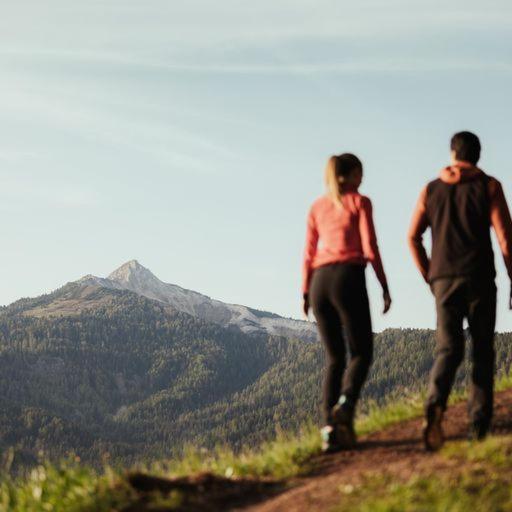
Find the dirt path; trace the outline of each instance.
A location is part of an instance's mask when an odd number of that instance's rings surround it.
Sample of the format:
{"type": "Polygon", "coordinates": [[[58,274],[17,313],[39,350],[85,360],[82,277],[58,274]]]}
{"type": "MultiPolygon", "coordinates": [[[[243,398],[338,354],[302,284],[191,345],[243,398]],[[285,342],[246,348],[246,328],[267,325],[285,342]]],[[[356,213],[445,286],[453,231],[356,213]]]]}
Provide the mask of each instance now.
{"type": "MultiPolygon", "coordinates": [[[[353,451],[321,456],[315,461],[317,469],[314,475],[294,480],[294,487],[259,504],[243,508],[232,509],[247,512],[306,512],[325,511],[340,502],[342,495],[340,491],[345,486],[354,486],[370,473],[386,473],[406,480],[417,474],[434,472],[449,468],[455,463],[439,455],[426,453],[421,442],[421,418],[399,424],[361,439],[359,449],[353,451]]],[[[499,434],[512,432],[512,389],[496,394],[495,408],[494,433],[499,434]]],[[[447,440],[465,439],[467,427],[466,405],[462,403],[449,408],[445,416],[444,428],[447,440]]]]}

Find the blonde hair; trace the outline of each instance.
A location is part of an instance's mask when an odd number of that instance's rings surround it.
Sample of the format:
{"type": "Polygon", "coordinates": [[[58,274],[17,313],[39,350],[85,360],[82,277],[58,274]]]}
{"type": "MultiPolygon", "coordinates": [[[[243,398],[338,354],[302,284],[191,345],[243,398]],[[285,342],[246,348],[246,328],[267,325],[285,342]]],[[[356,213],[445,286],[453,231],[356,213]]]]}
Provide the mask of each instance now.
{"type": "Polygon", "coordinates": [[[354,169],[360,169],[362,173],[362,164],[358,157],[350,153],[343,153],[345,154],[331,156],[328,160],[325,169],[325,182],[327,190],[327,194],[331,199],[335,205],[341,208],[343,207],[344,184],[354,169]]]}

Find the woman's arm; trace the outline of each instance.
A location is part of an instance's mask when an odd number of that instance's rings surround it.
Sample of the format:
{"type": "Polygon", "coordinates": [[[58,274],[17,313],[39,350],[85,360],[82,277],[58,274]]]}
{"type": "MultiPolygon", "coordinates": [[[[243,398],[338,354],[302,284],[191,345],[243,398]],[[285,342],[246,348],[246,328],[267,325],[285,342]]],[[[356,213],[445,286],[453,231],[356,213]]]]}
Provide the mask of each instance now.
{"type": "Polygon", "coordinates": [[[360,234],[365,258],[371,263],[384,292],[389,293],[386,275],[385,274],[379,249],[374,225],[373,221],[372,204],[369,198],[362,196],[359,223],[360,234]]]}
{"type": "Polygon", "coordinates": [[[312,270],[312,262],[317,250],[318,239],[319,237],[316,225],[313,211],[313,207],[311,207],[308,213],[305,246],[303,255],[302,278],[302,291],[305,296],[308,293],[312,270]]]}

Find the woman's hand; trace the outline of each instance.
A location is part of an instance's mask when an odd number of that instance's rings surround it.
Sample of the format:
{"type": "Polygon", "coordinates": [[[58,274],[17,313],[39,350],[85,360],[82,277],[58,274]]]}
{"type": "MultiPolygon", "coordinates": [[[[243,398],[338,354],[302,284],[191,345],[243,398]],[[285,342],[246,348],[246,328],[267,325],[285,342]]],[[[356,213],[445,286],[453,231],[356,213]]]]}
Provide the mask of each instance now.
{"type": "Polygon", "coordinates": [[[304,294],[303,297],[303,312],[306,319],[308,319],[309,312],[310,306],[309,300],[309,296],[308,294],[304,294]]]}
{"type": "Polygon", "coordinates": [[[388,292],[387,290],[383,292],[383,304],[384,302],[383,314],[386,314],[389,310],[391,306],[392,302],[392,300],[389,291],[388,292]]]}

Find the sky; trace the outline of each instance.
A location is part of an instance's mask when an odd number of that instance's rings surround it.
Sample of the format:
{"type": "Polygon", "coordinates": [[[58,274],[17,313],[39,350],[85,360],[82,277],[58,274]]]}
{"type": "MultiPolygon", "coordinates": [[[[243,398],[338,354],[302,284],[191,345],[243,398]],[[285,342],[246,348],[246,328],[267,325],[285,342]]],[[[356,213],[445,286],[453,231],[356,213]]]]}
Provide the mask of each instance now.
{"type": "MultiPolygon", "coordinates": [[[[483,147],[481,167],[502,182],[506,196],[512,199],[509,150],[512,131],[512,4],[507,0],[485,2],[468,0],[438,1],[219,0],[87,1],[60,0],[7,2],[3,0],[0,21],[0,304],[45,293],[89,273],[104,276],[128,260],[136,259],[162,279],[227,302],[242,304],[296,318],[301,318],[300,273],[307,211],[313,200],[324,192],[323,169],[329,155],[349,151],[361,156],[366,176],[360,191],[372,198],[378,237],[394,303],[390,314],[382,316],[379,286],[371,269],[367,271],[375,331],[391,327],[434,327],[433,298],[415,268],[407,248],[406,232],[419,191],[449,160],[449,139],[454,132],[467,129],[479,134],[483,147]]],[[[509,283],[498,251],[498,330],[512,331],[512,314],[506,308],[509,283]]]]}

